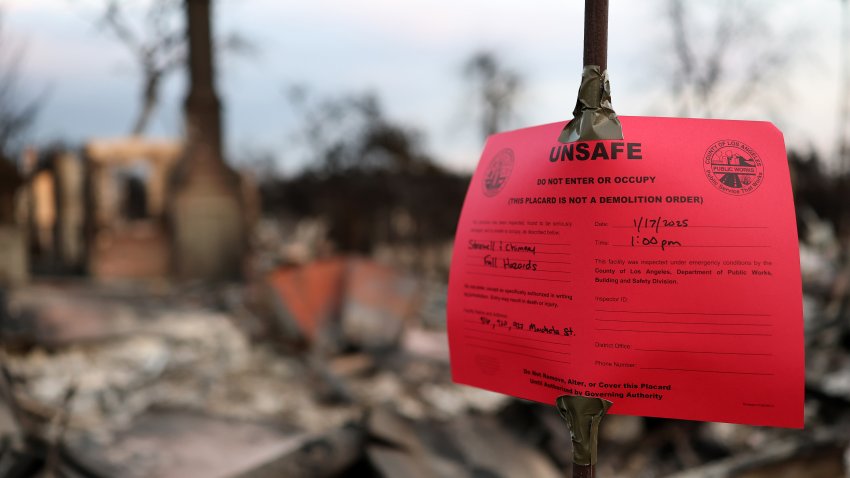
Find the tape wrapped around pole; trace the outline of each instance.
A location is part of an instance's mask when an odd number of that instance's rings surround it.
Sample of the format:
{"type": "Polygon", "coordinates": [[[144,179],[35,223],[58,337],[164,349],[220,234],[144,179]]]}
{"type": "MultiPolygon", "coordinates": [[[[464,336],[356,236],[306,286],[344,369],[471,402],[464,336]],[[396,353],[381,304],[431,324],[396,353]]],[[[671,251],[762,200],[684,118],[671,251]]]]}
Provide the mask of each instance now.
{"type": "Polygon", "coordinates": [[[576,141],[604,140],[612,140],[623,139],[622,126],[611,104],[611,91],[607,71],[603,71],[598,65],[589,65],[584,67],[576,105],[573,114],[573,118],[565,127],[558,139],[561,143],[568,143],[576,141]]]}
{"type": "Polygon", "coordinates": [[[622,127],[611,105],[611,93],[607,70],[608,18],[609,0],[585,0],[584,29],[583,72],[573,119],[567,124],[558,139],[562,144],[577,141],[608,140],[623,139],[622,127]]]}
{"type": "Polygon", "coordinates": [[[597,450],[599,427],[601,420],[613,403],[605,399],[570,395],[564,395],[557,398],[556,405],[562,417],[568,422],[573,446],[573,463],[577,465],[595,465],[597,461],[597,450]]]}

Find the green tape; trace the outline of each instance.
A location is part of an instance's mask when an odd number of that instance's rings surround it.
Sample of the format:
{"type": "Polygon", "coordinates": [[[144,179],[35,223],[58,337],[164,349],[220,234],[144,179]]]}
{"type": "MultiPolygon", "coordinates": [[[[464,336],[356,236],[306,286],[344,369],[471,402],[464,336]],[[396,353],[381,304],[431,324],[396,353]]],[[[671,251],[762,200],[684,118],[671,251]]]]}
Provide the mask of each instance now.
{"type": "Polygon", "coordinates": [[[580,465],[595,465],[597,461],[597,449],[599,425],[604,415],[613,403],[605,399],[568,395],[564,395],[557,398],[556,405],[562,417],[568,422],[573,446],[573,463],[580,465]]]}
{"type": "Polygon", "coordinates": [[[564,143],[578,141],[623,139],[622,125],[612,107],[610,86],[607,71],[601,71],[600,67],[595,65],[584,66],[576,107],[573,112],[574,117],[565,127],[557,141],[564,143]]]}

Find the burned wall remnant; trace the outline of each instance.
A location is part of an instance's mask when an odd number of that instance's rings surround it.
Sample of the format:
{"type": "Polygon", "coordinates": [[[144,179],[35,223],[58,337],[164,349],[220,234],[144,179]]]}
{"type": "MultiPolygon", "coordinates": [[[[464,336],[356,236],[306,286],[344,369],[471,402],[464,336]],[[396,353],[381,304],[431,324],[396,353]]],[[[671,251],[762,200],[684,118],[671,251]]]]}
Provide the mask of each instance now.
{"type": "MultiPolygon", "coordinates": [[[[80,152],[61,147],[42,152],[27,150],[23,156],[21,171],[10,161],[0,161],[0,243],[0,282],[21,282],[29,273],[53,275],[74,275],[89,274],[99,280],[126,279],[167,279],[179,273],[185,247],[205,248],[210,240],[225,240],[197,225],[208,219],[214,224],[221,208],[203,201],[216,199],[215,188],[209,189],[209,178],[193,179],[189,189],[174,184],[175,172],[186,149],[180,141],[128,137],[113,139],[95,139],[87,143],[80,152]],[[183,231],[183,237],[195,237],[181,249],[170,234],[175,228],[183,231]],[[187,203],[198,206],[193,215],[180,213],[187,203]]],[[[253,182],[231,171],[235,185],[233,201],[250,206],[249,212],[232,234],[246,235],[259,213],[258,191],[253,182]]],[[[219,267],[217,254],[209,257],[211,268],[219,267]]]]}
{"type": "Polygon", "coordinates": [[[16,221],[23,231],[26,246],[21,254],[35,273],[52,274],[78,274],[84,270],[86,254],[85,223],[87,215],[85,196],[85,165],[77,153],[65,149],[53,148],[41,154],[34,149],[27,149],[22,156],[21,176],[23,183],[14,200],[16,221]]]}
{"type": "Polygon", "coordinates": [[[154,141],[132,137],[124,139],[91,141],[84,150],[88,161],[89,247],[88,269],[93,276],[100,279],[125,278],[164,278],[170,274],[171,255],[165,222],[168,185],[168,179],[183,149],[180,143],[172,141],[154,141]]]}
{"type": "Polygon", "coordinates": [[[16,202],[23,179],[12,162],[0,157],[0,287],[20,284],[27,280],[28,274],[28,267],[26,249],[26,230],[20,223],[16,209],[16,202]]]}

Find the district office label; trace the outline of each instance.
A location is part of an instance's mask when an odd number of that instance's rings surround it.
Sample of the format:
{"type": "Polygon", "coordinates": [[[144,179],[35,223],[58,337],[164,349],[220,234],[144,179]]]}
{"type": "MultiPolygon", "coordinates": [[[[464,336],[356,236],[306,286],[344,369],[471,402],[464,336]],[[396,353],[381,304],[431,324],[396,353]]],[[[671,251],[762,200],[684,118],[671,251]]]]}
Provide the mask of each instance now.
{"type": "Polygon", "coordinates": [[[450,276],[448,323],[453,377],[457,382],[550,404],[562,393],[602,397],[614,401],[611,413],[788,427],[803,426],[804,362],[801,285],[796,227],[785,148],[781,133],[770,123],[666,118],[622,117],[625,140],[558,144],[563,122],[494,135],[487,143],[469,189],[458,226],[450,276]]]}

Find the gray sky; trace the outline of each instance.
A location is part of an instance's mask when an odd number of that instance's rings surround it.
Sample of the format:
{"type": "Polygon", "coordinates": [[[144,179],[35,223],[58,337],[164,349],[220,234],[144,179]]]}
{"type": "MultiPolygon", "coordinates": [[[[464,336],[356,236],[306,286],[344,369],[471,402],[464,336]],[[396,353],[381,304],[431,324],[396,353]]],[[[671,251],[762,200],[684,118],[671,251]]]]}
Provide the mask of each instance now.
{"type": "MultiPolygon", "coordinates": [[[[260,47],[256,58],[228,58],[218,81],[224,105],[228,149],[236,156],[247,150],[274,152],[284,170],[293,171],[301,163],[291,140],[298,121],[284,93],[288,85],[304,83],[320,95],[370,91],[377,93],[390,117],[424,130],[427,149],[452,169],[471,170],[476,164],[482,143],[477,126],[467,114],[470,103],[460,72],[462,61],[475,50],[488,47],[501,55],[502,60],[522,73],[526,86],[513,127],[565,120],[570,116],[580,75],[582,2],[578,0],[485,1],[413,0],[224,0],[217,3],[215,25],[218,32],[240,31],[260,47]]],[[[26,59],[22,70],[26,92],[49,91],[47,102],[32,133],[36,142],[60,139],[79,144],[88,138],[126,135],[138,109],[139,82],[132,59],[122,46],[98,30],[93,22],[102,3],[97,0],[0,0],[5,13],[6,36],[26,46],[26,59]]],[[[781,37],[803,30],[808,39],[794,67],[779,81],[767,83],[765,99],[732,112],[731,118],[772,120],[784,131],[789,148],[817,147],[825,155],[833,154],[837,120],[839,0],[776,0],[762,3],[765,18],[781,37]]],[[[616,111],[621,115],[669,115],[675,112],[662,105],[668,29],[661,19],[662,1],[611,0],[609,64],[616,111]]],[[[180,133],[183,78],[175,76],[164,87],[163,101],[149,130],[152,136],[176,136],[180,133]]],[[[705,0],[700,3],[711,7],[725,3],[721,0],[705,0]]],[[[130,5],[144,5],[144,0],[125,0],[130,5]]],[[[746,55],[748,45],[741,45],[736,54],[746,55]]]]}

